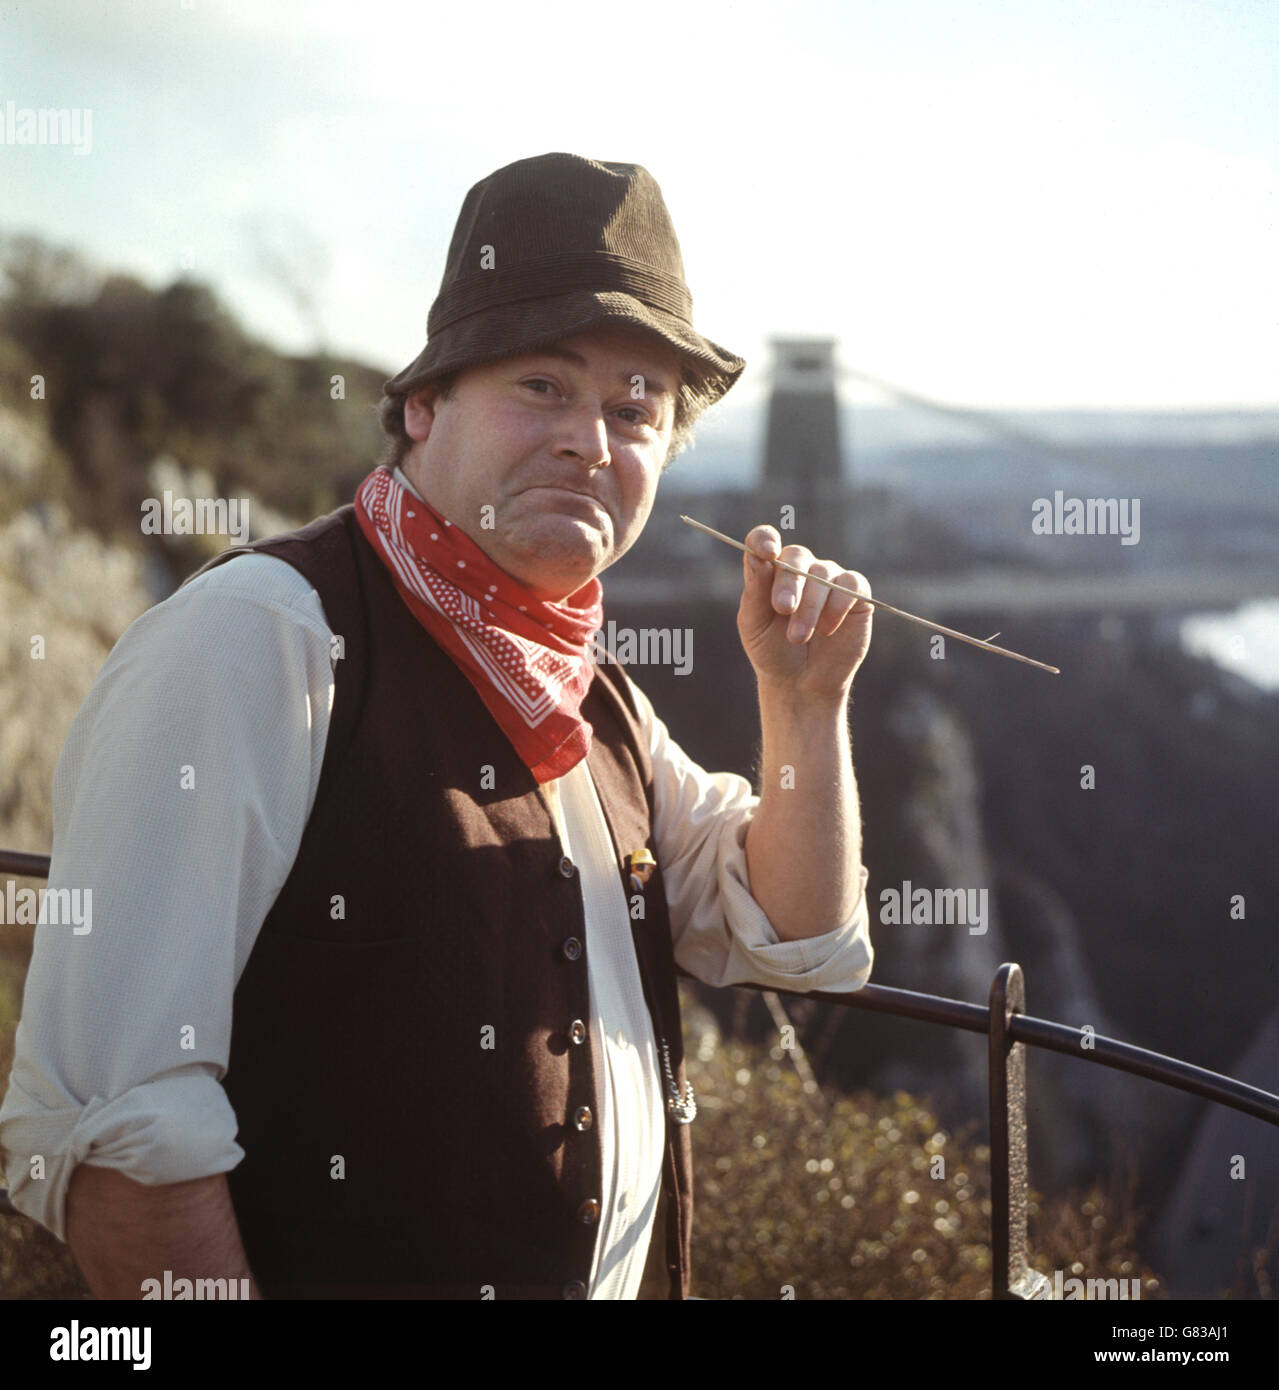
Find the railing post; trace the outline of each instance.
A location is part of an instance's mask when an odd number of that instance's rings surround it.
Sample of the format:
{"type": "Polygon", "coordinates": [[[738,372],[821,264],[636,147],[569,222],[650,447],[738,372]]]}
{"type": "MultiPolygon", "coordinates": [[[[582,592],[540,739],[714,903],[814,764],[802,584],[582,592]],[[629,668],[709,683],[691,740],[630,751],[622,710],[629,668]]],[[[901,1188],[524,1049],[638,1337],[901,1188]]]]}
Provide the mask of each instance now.
{"type": "Polygon", "coordinates": [[[1002,964],[991,985],[989,1007],[988,1058],[990,1131],[992,1264],[993,1298],[998,1299],[1051,1299],[1052,1286],[1046,1277],[1027,1266],[1027,1230],[1028,1174],[1025,1105],[1025,1045],[1012,1042],[1007,1030],[1014,1014],[1025,1012],[1025,984],[1020,966],[1014,963],[1002,964]]]}

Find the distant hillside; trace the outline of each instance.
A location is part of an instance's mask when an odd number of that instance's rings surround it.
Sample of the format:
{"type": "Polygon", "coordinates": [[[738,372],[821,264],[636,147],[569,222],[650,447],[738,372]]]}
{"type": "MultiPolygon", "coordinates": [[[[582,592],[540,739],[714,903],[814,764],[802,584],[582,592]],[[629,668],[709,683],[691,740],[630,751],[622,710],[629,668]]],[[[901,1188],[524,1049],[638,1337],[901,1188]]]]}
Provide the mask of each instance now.
{"type": "MultiPolygon", "coordinates": [[[[26,237],[0,241],[0,402],[27,428],[41,433],[52,446],[34,482],[35,496],[63,503],[74,523],[137,550],[168,569],[172,581],[182,577],[213,548],[175,535],[159,547],[140,534],[140,502],[152,494],[156,463],[168,459],[182,472],[203,478],[213,497],[252,497],[266,513],[309,519],[346,501],[381,452],[382,438],[375,414],[385,374],[365,364],[333,357],[287,357],[246,335],[206,286],[181,279],[157,292],[126,276],[95,272],[73,255],[26,237]]],[[[10,467],[8,506],[22,501],[10,467]]]]}

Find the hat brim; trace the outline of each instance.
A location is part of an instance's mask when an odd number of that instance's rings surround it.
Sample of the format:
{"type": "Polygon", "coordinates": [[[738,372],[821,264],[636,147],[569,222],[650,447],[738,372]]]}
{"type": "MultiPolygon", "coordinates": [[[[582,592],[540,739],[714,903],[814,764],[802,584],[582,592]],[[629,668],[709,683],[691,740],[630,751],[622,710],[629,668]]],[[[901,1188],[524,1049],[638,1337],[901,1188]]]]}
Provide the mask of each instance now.
{"type": "Polygon", "coordinates": [[[485,309],[449,325],[431,339],[416,360],[383,385],[386,395],[408,394],[443,375],[468,367],[519,355],[603,324],[626,324],[653,333],[683,357],[686,377],[691,373],[709,405],[734,386],[746,363],[715,343],[690,330],[686,323],[621,291],[578,291],[546,299],[525,300],[485,309]]]}

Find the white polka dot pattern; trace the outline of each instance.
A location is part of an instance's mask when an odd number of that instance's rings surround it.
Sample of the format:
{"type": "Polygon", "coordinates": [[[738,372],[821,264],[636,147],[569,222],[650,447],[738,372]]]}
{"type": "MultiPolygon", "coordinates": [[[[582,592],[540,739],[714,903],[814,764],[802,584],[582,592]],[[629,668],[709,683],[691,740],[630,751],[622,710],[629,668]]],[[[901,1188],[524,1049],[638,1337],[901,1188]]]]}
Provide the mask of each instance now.
{"type": "Polygon", "coordinates": [[[602,624],[602,587],[597,577],[561,603],[548,603],[531,597],[523,586],[498,569],[474,541],[427,505],[411,497],[388,470],[379,466],[363,481],[354,505],[363,531],[388,569],[405,604],[470,679],[539,781],[561,775],[584,757],[590,743],[590,726],[578,712],[594,674],[588,648],[602,624]]]}

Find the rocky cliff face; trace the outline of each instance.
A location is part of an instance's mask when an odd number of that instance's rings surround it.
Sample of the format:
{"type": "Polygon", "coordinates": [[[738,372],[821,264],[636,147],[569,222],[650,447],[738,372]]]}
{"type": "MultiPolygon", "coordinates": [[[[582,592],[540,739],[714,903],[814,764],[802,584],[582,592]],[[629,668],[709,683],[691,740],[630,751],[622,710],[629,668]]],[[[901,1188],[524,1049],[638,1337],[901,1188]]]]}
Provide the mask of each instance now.
{"type": "MultiPolygon", "coordinates": [[[[987,831],[990,770],[950,682],[921,665],[908,633],[885,632],[883,623],[875,639],[885,666],[867,698],[858,696],[853,720],[860,733],[855,751],[867,821],[865,856],[879,893],[906,880],[929,889],[974,888],[986,893],[989,906],[984,932],[961,923],[885,923],[878,892],[872,899],[879,982],[984,1004],[995,972],[1004,961],[1018,961],[1027,979],[1028,1012],[1113,1035],[1118,1031],[1100,1004],[1080,944],[1078,928],[1065,897],[1024,862],[1001,853],[987,831]]],[[[1112,1077],[1096,1068],[1032,1052],[1029,1063],[1029,1116],[1033,1180],[1049,1190],[1090,1181],[1116,1157],[1106,1110],[1119,1100],[1112,1077]]],[[[987,1113],[987,1070],[984,1039],[924,1025],[892,1061],[882,1061],[870,1080],[935,1097],[952,1123],[987,1113]]],[[[1005,752],[1016,757],[1017,741],[1004,739],[1005,752]]]]}
{"type": "MultiPolygon", "coordinates": [[[[1225,1107],[1210,1107],[1201,1114],[1175,1186],[1149,1238],[1150,1255],[1175,1276],[1170,1281],[1173,1296],[1192,1298],[1251,1297],[1275,1297],[1275,1252],[1279,1244],[1279,1128],[1225,1107]]],[[[1260,1029],[1251,1047],[1236,1063],[1232,1074],[1249,1084],[1274,1092],[1279,1086],[1279,1013],[1277,1009],[1260,1029]]]]}

